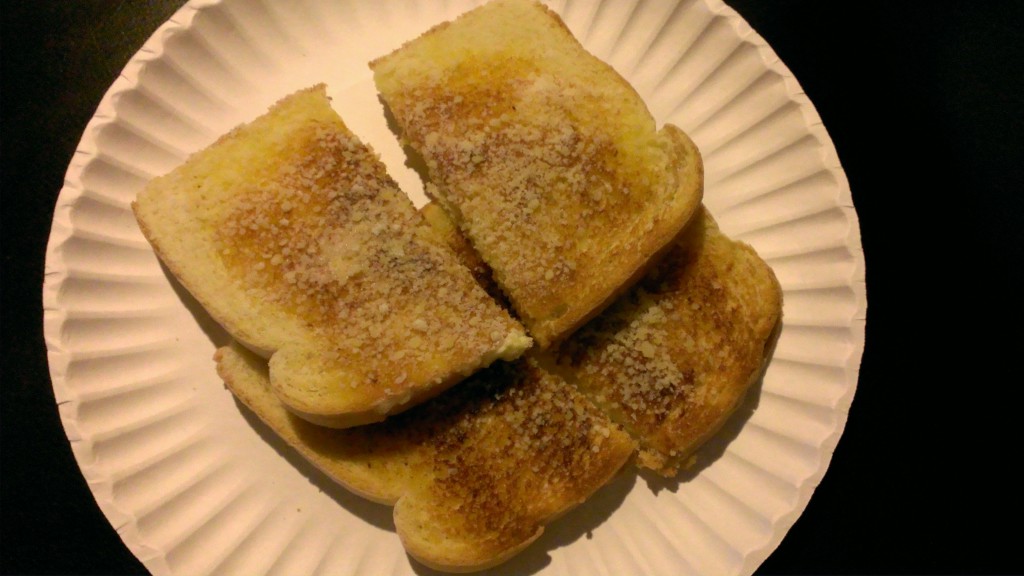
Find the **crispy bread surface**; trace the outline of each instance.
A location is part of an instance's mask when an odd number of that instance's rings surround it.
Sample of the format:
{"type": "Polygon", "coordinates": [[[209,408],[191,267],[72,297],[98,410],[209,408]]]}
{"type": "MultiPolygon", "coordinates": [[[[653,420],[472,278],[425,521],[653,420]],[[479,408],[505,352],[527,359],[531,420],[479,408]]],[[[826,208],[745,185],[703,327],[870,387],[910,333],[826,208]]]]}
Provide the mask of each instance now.
{"type": "Polygon", "coordinates": [[[494,278],[539,346],[546,347],[572,332],[633,284],[697,211],[703,194],[703,168],[699,151],[682,131],[670,124],[659,131],[641,98],[615,70],[586,52],[554,12],[531,0],[496,0],[433,29],[394,52],[372,62],[376,85],[402,132],[402,139],[425,160],[431,182],[426,190],[453,219],[482,258],[494,271],[494,278]]]}
{"type": "MultiPolygon", "coordinates": [[[[707,210],[703,209],[663,258],[634,288],[557,348],[546,352],[547,364],[588,396],[636,439],[641,448],[636,463],[670,477],[689,464],[698,449],[724,424],[761,373],[773,344],[782,315],[782,291],[772,271],[750,246],[725,237],[707,210]]],[[[443,234],[458,257],[471,266],[476,260],[475,254],[456,233],[443,234]]],[[[452,229],[443,223],[443,212],[439,211],[426,221],[443,232],[452,229]]],[[[481,266],[476,275],[486,283],[488,270],[481,266]]]]}
{"type": "Polygon", "coordinates": [[[340,431],[313,425],[286,411],[270,389],[266,362],[236,344],[218,350],[216,357],[219,374],[236,397],[303,456],[336,481],[366,498],[393,505],[396,529],[410,555],[429,567],[449,571],[472,571],[486,568],[509,559],[536,539],[548,522],[580,503],[610,480],[635,450],[632,440],[579,393],[527,357],[511,364],[498,362],[438,397],[380,423],[340,431]]]}
{"type": "Polygon", "coordinates": [[[254,350],[270,358],[270,382],[278,397],[298,415],[325,426],[346,427],[378,420],[432,396],[498,358],[515,359],[531,344],[522,327],[488,296],[434,235],[424,233],[421,216],[387,173],[375,154],[351,133],[331,107],[323,85],[288,96],[250,124],[239,127],[168,174],[153,180],[132,205],[141,229],[165,265],[228,332],[254,350]]]}
{"type": "Polygon", "coordinates": [[[782,290],[773,272],[749,245],[725,237],[707,211],[703,210],[671,250],[634,289],[561,346],[558,360],[576,386],[635,437],[641,445],[637,463],[669,477],[693,462],[690,457],[729,419],[752,384],[761,376],[780,326],[782,311],[782,290]]]}

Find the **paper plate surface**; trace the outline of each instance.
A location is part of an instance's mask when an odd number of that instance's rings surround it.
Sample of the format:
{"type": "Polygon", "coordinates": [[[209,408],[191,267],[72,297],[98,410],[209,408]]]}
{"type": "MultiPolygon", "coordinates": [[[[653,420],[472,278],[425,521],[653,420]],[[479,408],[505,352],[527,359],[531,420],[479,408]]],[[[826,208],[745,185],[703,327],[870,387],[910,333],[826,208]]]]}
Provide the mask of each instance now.
{"type": "MultiPolygon", "coordinates": [[[[407,558],[392,525],[390,508],[366,502],[338,488],[279,441],[236,403],[215,374],[212,353],[228,337],[164,271],[135,224],[129,204],[148,179],[166,172],[240,122],[248,122],[291,91],[324,81],[335,106],[352,130],[376,149],[417,205],[425,201],[418,176],[404,165],[405,157],[385,122],[367,63],[436,24],[470,9],[475,1],[192,1],[154,34],[107,93],[82,138],[56,207],[46,266],[45,329],[52,379],[62,420],[79,464],[102,510],[130,548],[154,574],[409,574],[426,572],[407,558]]],[[[741,18],[718,0],[663,2],[566,0],[550,2],[589,51],[613,65],[636,87],[660,123],[676,123],[691,135],[705,155],[707,205],[728,235],[751,243],[776,271],[785,292],[785,326],[763,383],[706,451],[702,466],[669,483],[627,472],[583,506],[554,523],[537,543],[500,569],[507,574],[750,574],[774,550],[806,505],[827,467],[854,395],[863,345],[866,299],[859,229],[847,182],[827,132],[793,76],[741,18]]]]}

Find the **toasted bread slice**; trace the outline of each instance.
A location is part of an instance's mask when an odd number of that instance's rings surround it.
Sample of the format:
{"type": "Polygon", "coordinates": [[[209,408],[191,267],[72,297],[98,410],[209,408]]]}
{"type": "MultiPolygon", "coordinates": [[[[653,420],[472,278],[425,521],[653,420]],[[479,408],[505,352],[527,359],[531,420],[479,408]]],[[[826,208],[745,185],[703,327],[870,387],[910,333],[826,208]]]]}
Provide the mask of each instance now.
{"type": "MultiPolygon", "coordinates": [[[[632,290],[554,350],[548,351],[546,365],[565,377],[633,435],[641,447],[637,463],[669,477],[688,464],[699,448],[725,423],[759,375],[773,344],[782,315],[782,291],[771,269],[748,245],[730,240],[718,228],[707,209],[703,209],[660,262],[632,290]]],[[[443,222],[443,212],[432,210],[429,204],[420,210],[435,212],[427,222],[438,228],[460,260],[477,267],[477,278],[487,283],[487,268],[478,264],[473,249],[443,222]]]]}
{"type": "Polygon", "coordinates": [[[555,13],[532,0],[495,0],[429,31],[390,54],[371,62],[377,87],[401,131],[403,141],[424,159],[431,181],[426,190],[454,220],[484,261],[493,269],[495,279],[540,348],[560,340],[588,320],[636,281],[697,211],[703,192],[703,167],[698,149],[682,131],[670,124],[660,130],[637,92],[613,69],[584,50],[555,13]]]}
{"type": "Polygon", "coordinates": [[[723,234],[705,209],[668,253],[632,291],[560,346],[559,362],[575,385],[636,438],[641,446],[637,463],[669,477],[690,464],[693,454],[729,419],[752,384],[761,376],[779,329],[782,313],[782,290],[770,267],[746,244],[732,240],[723,234]]]}
{"type": "Polygon", "coordinates": [[[524,358],[513,364],[498,362],[443,395],[380,423],[340,431],[312,425],[285,410],[270,389],[266,362],[234,344],[216,352],[218,372],[236,397],[296,450],[334,480],[366,498],[393,505],[396,529],[409,554],[429,567],[449,571],[481,570],[507,560],[535,540],[549,521],[582,502],[612,478],[634,451],[632,440],[583,397],[557,377],[543,371],[535,361],[524,358]]]}
{"type": "Polygon", "coordinates": [[[250,124],[239,127],[168,174],[151,181],[132,205],[141,229],[165,265],[232,336],[270,359],[270,381],[277,395],[292,411],[317,424],[344,427],[376,421],[432,396],[494,360],[517,358],[531,343],[521,325],[487,295],[433,234],[425,233],[420,214],[392,180],[375,154],[352,134],[331,107],[323,85],[288,96],[250,124]]]}

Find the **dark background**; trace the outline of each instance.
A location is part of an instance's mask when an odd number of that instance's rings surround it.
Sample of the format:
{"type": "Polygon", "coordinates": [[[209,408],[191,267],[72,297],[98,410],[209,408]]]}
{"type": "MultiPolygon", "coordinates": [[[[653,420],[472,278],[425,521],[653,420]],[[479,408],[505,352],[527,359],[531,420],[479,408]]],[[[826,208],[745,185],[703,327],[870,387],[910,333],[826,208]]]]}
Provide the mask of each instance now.
{"type": "MultiPolygon", "coordinates": [[[[815,105],[833,139],[849,181],[860,220],[867,265],[868,311],[866,346],[857,395],[830,468],[802,517],[762,568],[763,573],[867,574],[1022,573],[1019,526],[1024,512],[1017,462],[1024,437],[1020,429],[1024,237],[1024,97],[1023,3],[1014,1],[954,2],[783,0],[732,0],[728,3],[743,15],[789,66],[815,105]]],[[[86,125],[107,88],[140,45],[182,2],[166,0],[50,0],[2,4],[0,153],[2,160],[2,383],[0,405],[0,570],[4,573],[145,573],[97,508],[73,458],[54,405],[42,335],[41,291],[45,248],[54,205],[66,168],[86,125]]]]}

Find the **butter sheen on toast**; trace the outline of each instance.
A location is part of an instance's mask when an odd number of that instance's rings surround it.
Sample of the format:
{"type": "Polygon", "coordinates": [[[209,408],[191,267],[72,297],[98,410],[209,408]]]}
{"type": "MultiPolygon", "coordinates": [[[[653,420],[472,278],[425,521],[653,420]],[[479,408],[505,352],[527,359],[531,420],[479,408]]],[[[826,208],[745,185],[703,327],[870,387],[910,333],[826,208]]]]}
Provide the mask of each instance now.
{"type": "Polygon", "coordinates": [[[341,430],[317,426],[294,416],[282,406],[270,389],[266,362],[235,343],[216,352],[218,372],[234,395],[299,453],[335,481],[368,499],[394,506],[395,527],[408,553],[428,567],[453,572],[482,570],[508,560],[538,538],[548,523],[582,502],[612,478],[635,450],[631,439],[581,395],[527,356],[513,363],[498,362],[440,396],[379,423],[341,430]]]}

